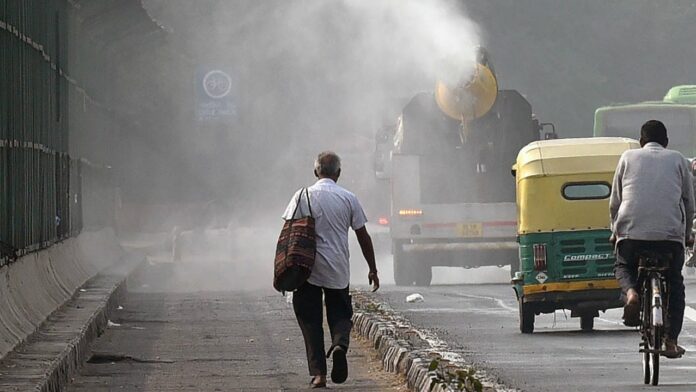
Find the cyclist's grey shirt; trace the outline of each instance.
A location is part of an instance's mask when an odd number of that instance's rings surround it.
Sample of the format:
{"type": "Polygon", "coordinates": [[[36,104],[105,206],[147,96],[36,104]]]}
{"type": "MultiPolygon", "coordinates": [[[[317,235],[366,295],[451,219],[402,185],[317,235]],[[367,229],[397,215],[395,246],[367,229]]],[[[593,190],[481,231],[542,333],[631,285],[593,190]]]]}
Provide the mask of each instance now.
{"type": "Polygon", "coordinates": [[[648,240],[670,240],[684,244],[685,236],[690,235],[694,212],[694,196],[693,181],[689,162],[679,152],[666,149],[657,143],[647,143],[643,148],[625,151],[620,158],[614,177],[610,202],[610,213],[612,229],[619,241],[623,239],[648,240]]]}
{"type": "MultiPolygon", "coordinates": [[[[348,236],[349,227],[358,230],[365,226],[367,220],[364,212],[357,198],[354,194],[338,185],[332,179],[321,179],[308,188],[310,196],[312,215],[315,219],[315,224],[317,244],[317,252],[314,266],[308,282],[314,285],[327,288],[340,289],[348,287],[350,278],[348,236]]],[[[295,208],[300,190],[292,198],[283,215],[283,219],[290,219],[295,208]]],[[[309,215],[305,193],[302,192],[301,203],[295,218],[309,215]]]]}

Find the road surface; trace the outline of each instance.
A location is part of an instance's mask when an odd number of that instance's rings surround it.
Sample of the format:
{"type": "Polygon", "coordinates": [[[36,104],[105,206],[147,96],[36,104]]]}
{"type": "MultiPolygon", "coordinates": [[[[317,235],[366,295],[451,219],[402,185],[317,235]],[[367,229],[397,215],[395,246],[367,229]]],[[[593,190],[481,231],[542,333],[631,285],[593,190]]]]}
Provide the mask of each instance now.
{"type": "Polygon", "coordinates": [[[610,310],[595,320],[595,332],[581,333],[578,318],[566,317],[560,310],[554,315],[541,315],[536,318],[534,335],[524,335],[519,332],[517,304],[510,284],[466,284],[462,285],[437,285],[426,288],[385,286],[377,297],[408,318],[415,326],[433,330],[456,351],[500,378],[505,384],[529,391],[635,391],[639,390],[662,391],[696,391],[696,296],[696,284],[687,284],[687,314],[680,342],[688,351],[684,358],[677,360],[661,360],[660,387],[647,387],[642,384],[641,356],[638,352],[639,335],[635,330],[624,327],[620,322],[621,310],[610,310]],[[419,303],[405,303],[406,295],[416,292],[422,294],[426,301],[419,303]]]}

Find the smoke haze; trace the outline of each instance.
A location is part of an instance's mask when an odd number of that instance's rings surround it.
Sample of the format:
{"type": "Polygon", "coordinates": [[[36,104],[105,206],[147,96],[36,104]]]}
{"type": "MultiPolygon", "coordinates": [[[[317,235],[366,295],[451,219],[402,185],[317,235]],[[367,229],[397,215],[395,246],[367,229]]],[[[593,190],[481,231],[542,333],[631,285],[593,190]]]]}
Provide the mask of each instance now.
{"type": "MultiPolygon", "coordinates": [[[[151,17],[171,32],[171,44],[189,65],[178,69],[158,63],[161,72],[169,73],[182,84],[172,91],[185,92],[190,88],[195,68],[201,65],[228,69],[234,80],[233,93],[238,116],[224,121],[200,122],[195,120],[193,95],[169,97],[181,106],[177,125],[168,131],[172,153],[165,157],[140,151],[130,163],[134,193],[131,217],[152,230],[169,230],[178,225],[183,232],[208,227],[196,248],[202,252],[221,227],[228,229],[234,256],[226,276],[250,282],[248,271],[258,272],[256,282],[264,288],[270,285],[273,254],[282,211],[294,190],[313,182],[312,165],[317,152],[334,149],[344,160],[341,184],[358,195],[373,222],[382,208],[372,165],[376,129],[395,122],[402,106],[415,92],[432,90],[436,79],[457,80],[467,77],[473,69],[478,39],[477,28],[457,2],[442,0],[424,2],[415,0],[345,1],[300,0],[290,1],[196,1],[148,0],[143,3],[151,17]],[[155,179],[160,192],[143,206],[137,195],[155,193],[147,188],[154,180],[138,168],[166,166],[155,179]]],[[[365,280],[364,259],[352,244],[353,279],[365,280]]],[[[381,255],[380,269],[390,263],[389,249],[376,249],[381,255]]],[[[208,248],[210,258],[224,264],[224,259],[208,248]]],[[[194,259],[205,259],[200,252],[194,259]]],[[[201,275],[200,283],[209,284],[201,275]]]]}
{"type": "MultiPolygon", "coordinates": [[[[440,59],[458,57],[466,69],[472,46],[483,42],[491,55],[501,88],[518,90],[525,95],[540,120],[554,122],[561,137],[591,137],[594,109],[612,102],[659,101],[670,86],[694,83],[690,66],[695,57],[688,40],[674,39],[696,34],[694,2],[635,0],[564,2],[549,0],[355,1],[294,0],[290,1],[146,0],[142,1],[150,16],[169,31],[167,43],[119,66],[118,84],[101,90],[114,98],[118,111],[137,118],[143,130],[127,135],[126,142],[119,141],[115,132],[84,126],[93,141],[73,154],[113,166],[118,173],[123,195],[124,211],[142,230],[168,229],[194,219],[208,202],[221,199],[228,208],[227,219],[252,228],[268,223],[268,235],[249,248],[256,262],[269,264],[280,215],[289,196],[299,187],[313,182],[312,161],[318,150],[337,150],[344,163],[341,184],[358,194],[373,223],[380,212],[371,163],[375,130],[392,122],[414,92],[431,90],[437,72],[448,73],[440,59]],[[223,122],[195,122],[194,74],[199,65],[224,68],[234,76],[238,117],[223,122]],[[102,149],[103,142],[118,148],[102,149]]],[[[353,251],[353,266],[363,266],[362,258],[353,251]]]]}
{"type": "MultiPolygon", "coordinates": [[[[284,195],[306,182],[315,154],[324,149],[333,149],[343,155],[359,152],[368,155],[376,127],[395,120],[402,105],[414,92],[431,89],[438,74],[456,69],[462,75],[471,69],[477,40],[474,25],[449,1],[386,1],[366,2],[352,1],[296,1],[232,2],[210,1],[184,2],[151,0],[146,3],[152,15],[174,31],[174,44],[189,53],[194,63],[230,68],[238,84],[235,94],[239,115],[234,121],[216,125],[193,123],[179,130],[184,159],[216,194],[228,194],[246,187],[244,194],[264,195],[270,185],[284,195]],[[445,69],[441,64],[454,64],[445,69]]],[[[181,75],[180,79],[188,85],[193,75],[181,75]]],[[[353,171],[346,165],[346,175],[353,171]]]]}

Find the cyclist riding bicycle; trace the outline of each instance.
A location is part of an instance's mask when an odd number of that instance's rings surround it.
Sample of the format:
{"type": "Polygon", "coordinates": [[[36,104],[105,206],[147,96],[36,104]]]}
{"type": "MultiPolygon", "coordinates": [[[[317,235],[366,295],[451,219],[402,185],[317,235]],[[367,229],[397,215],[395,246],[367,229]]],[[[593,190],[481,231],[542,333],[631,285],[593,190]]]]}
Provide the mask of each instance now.
{"type": "Polygon", "coordinates": [[[622,290],[625,303],[623,319],[626,326],[640,326],[640,300],[638,288],[638,267],[637,252],[642,249],[672,253],[671,262],[667,277],[670,286],[664,356],[677,359],[686,351],[676,343],[681,331],[685,306],[685,290],[681,273],[684,261],[684,247],[694,245],[691,233],[694,210],[694,190],[690,163],[679,152],[666,149],[668,142],[667,131],[662,121],[650,120],[641,126],[640,139],[641,149],[629,150],[622,154],[614,176],[610,202],[612,240],[616,245],[616,260],[614,272],[622,290]]]}

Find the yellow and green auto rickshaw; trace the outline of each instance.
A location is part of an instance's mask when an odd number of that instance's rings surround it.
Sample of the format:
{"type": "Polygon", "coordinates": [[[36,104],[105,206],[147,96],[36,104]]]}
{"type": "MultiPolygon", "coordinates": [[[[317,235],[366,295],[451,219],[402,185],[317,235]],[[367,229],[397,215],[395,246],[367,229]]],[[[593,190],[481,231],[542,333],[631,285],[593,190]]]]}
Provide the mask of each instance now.
{"type": "Polygon", "coordinates": [[[533,333],[535,316],[542,313],[551,313],[558,309],[569,309],[572,317],[579,317],[582,330],[592,330],[595,317],[607,309],[621,307],[620,289],[613,272],[614,256],[613,247],[609,241],[610,234],[609,201],[612,180],[619,158],[624,151],[641,147],[637,141],[625,138],[604,137],[548,140],[530,143],[519,152],[513,171],[516,178],[519,253],[520,265],[512,280],[519,307],[520,331],[524,333],[533,333]]]}

